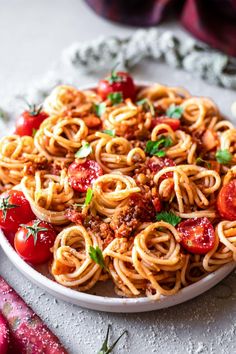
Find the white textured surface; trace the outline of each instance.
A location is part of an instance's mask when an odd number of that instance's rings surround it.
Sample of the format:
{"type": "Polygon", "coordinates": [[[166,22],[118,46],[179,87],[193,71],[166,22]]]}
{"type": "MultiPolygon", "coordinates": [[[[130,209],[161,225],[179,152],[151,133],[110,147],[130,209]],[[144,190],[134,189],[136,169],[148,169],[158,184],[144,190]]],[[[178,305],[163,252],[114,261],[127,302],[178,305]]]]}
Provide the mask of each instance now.
{"type": "MultiPolygon", "coordinates": [[[[234,273],[212,290],[194,300],[170,309],[136,315],[112,314],[101,313],[82,309],[56,300],[26,280],[10,263],[0,250],[0,272],[44,320],[49,326],[60,338],[71,354],[92,354],[96,353],[104,337],[108,322],[113,325],[113,333],[116,337],[125,327],[129,332],[127,339],[123,339],[116,353],[145,354],[143,353],[176,354],[188,353],[193,354],[218,353],[226,354],[236,352],[236,342],[235,338],[236,330],[236,277],[234,273]]],[[[28,85],[37,78],[41,78],[48,69],[51,63],[56,60],[64,47],[70,45],[73,41],[93,39],[100,35],[118,34],[122,36],[129,34],[133,29],[112,24],[97,17],[87,8],[81,0],[42,0],[38,1],[22,0],[0,0],[0,105],[15,92],[28,85]]],[[[166,66],[146,62],[135,69],[134,74],[136,78],[144,80],[153,80],[172,85],[181,85],[189,88],[192,93],[212,97],[226,115],[230,115],[230,106],[236,98],[236,92],[210,86],[181,71],[174,71],[166,66]]],[[[97,77],[81,77],[81,84],[96,81],[97,77]]],[[[177,27],[171,24],[172,29],[177,27]]]]}

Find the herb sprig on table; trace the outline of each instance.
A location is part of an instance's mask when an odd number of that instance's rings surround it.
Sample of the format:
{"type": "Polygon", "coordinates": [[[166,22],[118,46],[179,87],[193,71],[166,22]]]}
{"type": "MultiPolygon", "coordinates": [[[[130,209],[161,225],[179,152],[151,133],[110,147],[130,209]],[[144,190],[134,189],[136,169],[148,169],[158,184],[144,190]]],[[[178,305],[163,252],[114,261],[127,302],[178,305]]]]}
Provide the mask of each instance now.
{"type": "Polygon", "coordinates": [[[121,334],[110,347],[108,343],[109,338],[109,334],[111,329],[111,325],[109,323],[105,339],[100,350],[96,353],[99,354],[107,354],[112,353],[113,348],[114,349],[118,342],[122,337],[124,335],[128,333],[126,330],[123,332],[121,334]]]}

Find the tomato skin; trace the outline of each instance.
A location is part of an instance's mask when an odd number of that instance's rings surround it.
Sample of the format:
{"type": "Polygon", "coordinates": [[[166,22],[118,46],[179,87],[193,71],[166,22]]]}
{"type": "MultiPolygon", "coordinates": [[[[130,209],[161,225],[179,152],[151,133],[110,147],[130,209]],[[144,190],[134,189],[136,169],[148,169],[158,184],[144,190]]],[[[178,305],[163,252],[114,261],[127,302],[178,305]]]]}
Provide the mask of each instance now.
{"type": "MultiPolygon", "coordinates": [[[[151,171],[152,172],[156,174],[158,172],[162,169],[166,167],[171,167],[176,165],[174,161],[170,158],[164,157],[159,157],[153,156],[148,160],[147,165],[148,167],[151,171]]],[[[160,181],[162,181],[165,179],[174,177],[173,176],[173,172],[167,172],[160,177],[160,181]]]]}
{"type": "Polygon", "coordinates": [[[236,179],[233,179],[227,184],[222,187],[218,195],[217,200],[217,208],[221,217],[226,219],[228,220],[235,221],[236,219],[236,179]]]}
{"type": "Polygon", "coordinates": [[[158,196],[155,196],[152,200],[152,202],[154,206],[156,212],[160,212],[162,208],[162,205],[160,200],[158,196]]]}
{"type": "MultiPolygon", "coordinates": [[[[164,117],[156,117],[152,119],[151,125],[151,129],[152,129],[156,126],[160,124],[166,124],[170,126],[173,131],[175,131],[179,129],[180,125],[180,121],[181,120],[172,118],[164,117]]],[[[164,130],[160,132],[161,134],[162,132],[163,134],[164,130]]]]}
{"type": "MultiPolygon", "coordinates": [[[[34,245],[34,238],[32,234],[27,238],[28,229],[26,227],[22,226],[19,228],[15,236],[14,243],[15,248],[18,254],[26,261],[34,265],[44,263],[50,259],[52,255],[50,249],[53,245],[57,235],[52,225],[46,222],[42,221],[37,225],[48,230],[46,231],[39,231],[37,234],[37,240],[34,245]]],[[[28,226],[33,226],[36,220],[33,220],[26,224],[28,226]]]]}
{"type": "Polygon", "coordinates": [[[86,161],[82,163],[77,163],[79,162],[75,161],[69,166],[68,171],[69,179],[69,183],[73,189],[79,192],[86,192],[87,190],[98,177],[103,175],[103,171],[99,164],[96,161],[92,160],[86,160],[86,161]]]}
{"type": "Polygon", "coordinates": [[[45,112],[41,111],[37,114],[35,115],[30,113],[30,111],[24,111],[18,118],[16,122],[16,126],[15,133],[16,134],[20,136],[33,136],[35,130],[37,130],[43,121],[47,118],[48,118],[48,114],[45,112]]]}
{"type": "Polygon", "coordinates": [[[115,74],[118,78],[118,80],[111,83],[106,79],[100,80],[98,84],[98,93],[103,100],[107,99],[107,97],[110,93],[117,92],[121,92],[123,96],[123,99],[129,98],[132,100],[136,99],[135,98],[135,85],[133,80],[131,76],[126,72],[116,72],[115,74]]]}
{"type": "Polygon", "coordinates": [[[205,217],[198,218],[188,219],[178,224],[177,229],[181,239],[180,244],[189,252],[195,254],[205,254],[211,250],[212,250],[215,244],[215,232],[213,226],[209,220],[205,217]]]}
{"type": "Polygon", "coordinates": [[[6,218],[4,221],[4,215],[3,210],[0,210],[0,227],[6,234],[11,232],[15,233],[21,223],[26,223],[30,221],[36,217],[32,211],[29,203],[22,192],[17,190],[9,190],[0,195],[0,200],[2,202],[4,198],[8,198],[8,202],[13,205],[17,205],[17,207],[11,208],[6,210],[6,218]]]}

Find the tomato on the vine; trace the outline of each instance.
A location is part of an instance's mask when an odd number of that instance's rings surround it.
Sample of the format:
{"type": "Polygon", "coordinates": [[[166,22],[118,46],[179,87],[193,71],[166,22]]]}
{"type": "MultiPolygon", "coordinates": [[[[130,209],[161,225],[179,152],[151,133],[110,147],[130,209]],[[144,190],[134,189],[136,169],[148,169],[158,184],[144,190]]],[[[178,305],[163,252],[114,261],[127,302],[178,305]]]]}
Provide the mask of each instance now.
{"type": "Polygon", "coordinates": [[[7,237],[7,233],[15,233],[21,223],[26,223],[30,221],[36,217],[32,211],[29,203],[22,192],[17,190],[10,190],[3,193],[0,197],[0,228],[5,232],[7,237]]]}
{"type": "Polygon", "coordinates": [[[42,106],[37,107],[36,105],[29,105],[29,109],[24,111],[18,118],[16,121],[16,125],[15,134],[22,136],[33,136],[43,121],[47,118],[48,118],[48,114],[46,112],[42,111],[42,106]]]}
{"type": "Polygon", "coordinates": [[[18,254],[26,261],[32,264],[37,264],[44,263],[50,259],[52,255],[51,250],[50,250],[53,245],[57,235],[52,225],[44,221],[36,219],[37,220],[33,220],[26,224],[21,224],[21,226],[18,230],[15,236],[14,243],[15,248],[18,254]]]}
{"type": "Polygon", "coordinates": [[[178,224],[177,229],[181,239],[180,243],[185,249],[191,253],[196,254],[205,254],[211,250],[212,250],[215,244],[216,236],[215,238],[215,233],[212,223],[205,217],[196,218],[188,219],[178,224]]]}
{"type": "Polygon", "coordinates": [[[86,192],[87,190],[92,184],[99,176],[103,175],[103,171],[99,164],[96,161],[92,160],[87,160],[84,162],[80,163],[76,161],[75,161],[70,165],[68,169],[69,183],[73,189],[79,192],[86,192]]]}
{"type": "Polygon", "coordinates": [[[135,85],[133,80],[131,76],[126,72],[117,72],[113,70],[111,73],[108,77],[104,79],[99,81],[98,86],[98,93],[101,97],[103,100],[107,99],[108,95],[115,92],[118,92],[122,94],[123,99],[129,98],[132,100],[136,99],[135,98],[135,85]]]}

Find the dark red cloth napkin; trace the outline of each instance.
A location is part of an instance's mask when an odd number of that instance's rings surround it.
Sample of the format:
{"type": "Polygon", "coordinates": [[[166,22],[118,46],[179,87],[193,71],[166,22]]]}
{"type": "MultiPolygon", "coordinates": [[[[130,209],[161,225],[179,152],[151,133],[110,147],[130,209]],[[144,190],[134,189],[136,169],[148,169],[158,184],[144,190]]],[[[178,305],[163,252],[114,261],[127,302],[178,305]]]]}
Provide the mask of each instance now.
{"type": "Polygon", "coordinates": [[[98,14],[113,21],[119,22],[130,25],[139,26],[153,26],[166,19],[166,17],[172,13],[181,21],[182,25],[196,37],[201,40],[207,43],[213,47],[222,51],[229,55],[236,56],[236,0],[144,0],[86,0],[89,6],[98,14]]]}

